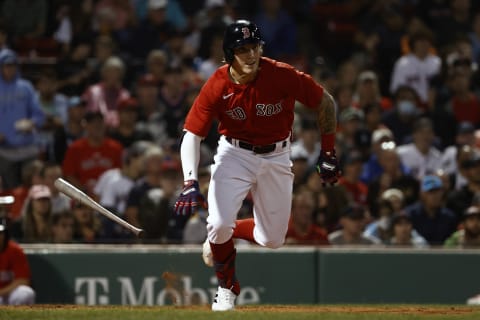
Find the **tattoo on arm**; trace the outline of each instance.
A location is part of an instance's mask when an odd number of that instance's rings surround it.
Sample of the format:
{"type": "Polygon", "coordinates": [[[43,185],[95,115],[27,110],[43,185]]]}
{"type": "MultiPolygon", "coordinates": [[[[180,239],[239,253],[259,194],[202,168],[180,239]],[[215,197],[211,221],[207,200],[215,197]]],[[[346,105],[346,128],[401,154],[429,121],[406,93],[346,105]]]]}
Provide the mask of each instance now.
{"type": "Polygon", "coordinates": [[[318,121],[320,130],[322,134],[328,134],[335,133],[337,124],[336,118],[335,105],[333,97],[326,91],[325,91],[322,99],[319,106],[318,117],[318,121]]]}

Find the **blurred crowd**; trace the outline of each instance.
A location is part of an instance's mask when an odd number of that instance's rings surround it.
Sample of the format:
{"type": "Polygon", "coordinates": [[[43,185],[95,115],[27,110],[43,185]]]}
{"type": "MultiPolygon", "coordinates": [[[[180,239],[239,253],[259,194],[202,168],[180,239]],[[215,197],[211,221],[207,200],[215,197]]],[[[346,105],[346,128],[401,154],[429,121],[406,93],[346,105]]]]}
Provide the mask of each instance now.
{"type": "MultiPolygon", "coordinates": [[[[426,247],[480,247],[480,70],[480,4],[470,0],[342,0],[259,0],[0,0],[0,209],[8,218],[11,237],[20,242],[83,243],[202,243],[206,236],[205,221],[207,212],[200,210],[190,217],[173,215],[173,204],[184,183],[178,151],[184,118],[202,85],[223,62],[222,40],[225,26],[240,17],[256,22],[265,41],[264,55],[288,63],[310,74],[334,95],[337,105],[338,131],[336,149],[342,170],[342,177],[336,186],[323,186],[314,168],[320,150],[319,133],[314,116],[300,104],[296,105],[291,158],[295,177],[291,219],[286,244],[342,245],[347,244],[426,247]],[[62,176],[122,218],[146,231],[145,239],[138,240],[123,228],[56,190],[53,182],[62,176]]],[[[204,193],[208,192],[209,173],[218,137],[215,125],[202,144],[199,182],[204,193]]],[[[247,196],[238,218],[252,217],[252,199],[247,196]]]]}

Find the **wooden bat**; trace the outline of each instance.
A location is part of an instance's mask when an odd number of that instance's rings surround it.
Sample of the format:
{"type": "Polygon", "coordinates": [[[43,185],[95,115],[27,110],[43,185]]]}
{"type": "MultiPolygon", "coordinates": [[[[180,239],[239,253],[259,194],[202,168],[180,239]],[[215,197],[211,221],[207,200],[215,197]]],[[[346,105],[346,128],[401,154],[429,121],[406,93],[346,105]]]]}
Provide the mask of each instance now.
{"type": "Polygon", "coordinates": [[[143,229],[137,228],[105,208],[98,203],[82,191],[77,188],[68,182],[61,178],[55,180],[54,184],[57,189],[71,198],[76,200],[98,212],[117,223],[123,226],[133,232],[137,237],[141,237],[144,233],[143,229]]]}

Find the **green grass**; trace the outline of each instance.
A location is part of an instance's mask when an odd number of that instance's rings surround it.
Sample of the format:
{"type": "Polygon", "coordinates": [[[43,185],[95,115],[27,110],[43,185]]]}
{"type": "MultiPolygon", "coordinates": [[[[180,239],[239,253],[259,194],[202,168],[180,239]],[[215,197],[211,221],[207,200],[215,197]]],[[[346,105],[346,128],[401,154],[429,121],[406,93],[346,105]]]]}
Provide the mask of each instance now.
{"type": "Polygon", "coordinates": [[[0,320],[87,320],[159,320],[166,319],[170,320],[183,319],[214,320],[218,319],[247,320],[283,320],[292,319],[351,320],[405,320],[409,319],[434,320],[454,319],[463,320],[480,320],[480,308],[463,306],[418,306],[408,305],[402,306],[398,305],[382,306],[373,305],[357,306],[299,306],[271,305],[249,306],[239,307],[233,312],[214,313],[207,307],[175,307],[171,306],[159,307],[142,307],[118,306],[98,307],[55,305],[38,305],[31,307],[0,306],[0,320]]]}

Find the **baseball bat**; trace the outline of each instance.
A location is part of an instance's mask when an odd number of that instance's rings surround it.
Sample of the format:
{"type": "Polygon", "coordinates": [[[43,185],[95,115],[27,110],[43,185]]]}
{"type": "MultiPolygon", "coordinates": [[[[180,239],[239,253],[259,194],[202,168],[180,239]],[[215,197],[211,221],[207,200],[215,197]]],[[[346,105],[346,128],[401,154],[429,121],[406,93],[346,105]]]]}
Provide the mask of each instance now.
{"type": "Polygon", "coordinates": [[[98,203],[82,191],[77,188],[68,182],[61,178],[55,180],[54,184],[57,189],[71,198],[76,200],[87,206],[100,213],[106,217],[121,225],[133,232],[137,237],[141,237],[144,233],[143,229],[138,228],[132,225],[105,208],[98,203]]]}

